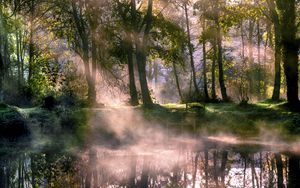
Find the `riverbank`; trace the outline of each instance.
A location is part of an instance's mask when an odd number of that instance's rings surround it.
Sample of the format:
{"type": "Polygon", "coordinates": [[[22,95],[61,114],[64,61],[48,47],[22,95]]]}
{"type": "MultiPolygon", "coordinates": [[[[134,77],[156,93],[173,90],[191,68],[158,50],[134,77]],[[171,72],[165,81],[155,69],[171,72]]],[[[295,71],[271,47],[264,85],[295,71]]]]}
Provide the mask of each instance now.
{"type": "Polygon", "coordinates": [[[5,110],[0,110],[1,116],[9,117],[8,112],[18,113],[19,119],[24,120],[29,129],[30,135],[34,142],[39,139],[38,144],[43,143],[50,139],[61,138],[57,140],[69,146],[85,145],[87,140],[92,140],[91,134],[101,140],[110,143],[116,135],[118,130],[107,130],[106,123],[118,128],[121,123],[124,128],[129,125],[138,126],[144,124],[149,127],[153,126],[172,131],[175,134],[188,134],[196,136],[225,135],[230,135],[241,138],[255,138],[269,135],[275,135],[285,140],[296,140],[300,135],[300,114],[288,111],[285,107],[285,103],[260,102],[260,103],[245,105],[241,106],[234,103],[216,103],[202,104],[198,103],[184,104],[173,104],[157,105],[151,109],[143,108],[142,106],[134,107],[123,106],[99,108],[73,108],[67,109],[59,107],[49,110],[39,107],[22,109],[24,108],[9,107],[5,110]]]}

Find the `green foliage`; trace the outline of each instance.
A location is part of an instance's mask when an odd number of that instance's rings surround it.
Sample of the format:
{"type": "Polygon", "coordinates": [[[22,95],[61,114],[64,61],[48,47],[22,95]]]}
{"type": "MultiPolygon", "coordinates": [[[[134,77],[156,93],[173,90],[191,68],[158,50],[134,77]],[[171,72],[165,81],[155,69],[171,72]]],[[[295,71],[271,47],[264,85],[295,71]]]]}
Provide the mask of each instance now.
{"type": "Polygon", "coordinates": [[[151,36],[154,40],[153,44],[154,44],[151,49],[151,53],[155,56],[156,56],[164,60],[164,62],[168,65],[173,62],[183,65],[184,59],[184,55],[183,51],[184,49],[187,45],[187,38],[186,34],[183,29],[176,24],[171,21],[168,20],[162,16],[157,16],[159,17],[154,17],[153,22],[153,30],[151,34],[151,36]]]}
{"type": "Polygon", "coordinates": [[[84,101],[86,100],[86,98],[88,90],[85,79],[84,75],[79,74],[75,63],[70,61],[64,65],[64,68],[62,74],[63,78],[64,78],[61,84],[61,86],[57,95],[58,95],[58,100],[60,104],[68,107],[75,106],[82,106],[84,101]]]}

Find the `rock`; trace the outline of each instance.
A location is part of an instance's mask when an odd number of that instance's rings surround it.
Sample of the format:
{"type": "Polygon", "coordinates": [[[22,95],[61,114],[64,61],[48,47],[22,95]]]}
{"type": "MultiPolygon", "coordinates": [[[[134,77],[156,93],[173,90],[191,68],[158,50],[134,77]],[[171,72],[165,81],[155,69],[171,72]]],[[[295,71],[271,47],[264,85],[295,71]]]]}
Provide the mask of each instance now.
{"type": "Polygon", "coordinates": [[[3,105],[0,105],[0,138],[3,138],[11,140],[16,140],[16,139],[21,137],[28,136],[30,133],[29,129],[25,120],[19,112],[11,107],[3,105]]]}

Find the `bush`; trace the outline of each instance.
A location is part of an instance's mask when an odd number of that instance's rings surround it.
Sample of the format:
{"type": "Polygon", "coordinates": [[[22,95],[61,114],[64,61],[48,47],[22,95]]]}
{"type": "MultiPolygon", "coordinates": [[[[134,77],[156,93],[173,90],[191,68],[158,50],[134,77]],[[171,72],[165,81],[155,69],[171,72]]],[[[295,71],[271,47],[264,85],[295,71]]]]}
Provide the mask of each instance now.
{"type": "Polygon", "coordinates": [[[19,138],[24,136],[28,136],[30,133],[29,129],[25,120],[19,112],[5,104],[0,104],[0,137],[3,138],[11,140],[15,140],[19,138]]]}

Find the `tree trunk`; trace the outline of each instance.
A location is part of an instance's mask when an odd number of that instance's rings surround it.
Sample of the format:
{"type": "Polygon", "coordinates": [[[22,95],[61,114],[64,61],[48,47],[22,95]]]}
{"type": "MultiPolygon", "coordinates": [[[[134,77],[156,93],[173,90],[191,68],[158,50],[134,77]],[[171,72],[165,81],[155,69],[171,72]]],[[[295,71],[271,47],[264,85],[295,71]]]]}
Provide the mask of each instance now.
{"type": "Polygon", "coordinates": [[[130,98],[130,104],[134,106],[138,105],[139,104],[138,100],[138,96],[136,87],[135,82],[134,68],[133,53],[132,44],[129,44],[127,57],[128,65],[129,80],[130,98]]]}
{"type": "Polygon", "coordinates": [[[187,3],[185,1],[184,3],[184,7],[186,23],[188,39],[188,47],[190,59],[190,61],[192,72],[192,79],[195,91],[195,93],[198,99],[199,95],[199,90],[198,85],[196,79],[196,73],[194,60],[193,53],[193,49],[191,41],[191,36],[190,31],[189,20],[187,7],[187,3]]]}
{"type": "Polygon", "coordinates": [[[20,43],[20,39],[21,37],[19,35],[19,31],[16,27],[15,35],[16,39],[16,48],[17,64],[18,80],[17,79],[18,83],[18,90],[20,90],[21,84],[21,59],[20,55],[21,57],[20,43]]]}
{"type": "Polygon", "coordinates": [[[92,62],[91,79],[91,83],[92,87],[91,85],[90,101],[94,103],[94,102],[98,102],[96,100],[96,80],[97,74],[96,76],[97,72],[97,64],[98,60],[97,55],[98,48],[100,51],[100,47],[98,47],[95,43],[95,39],[92,39],[92,44],[91,48],[92,54],[92,62]]]}
{"type": "Polygon", "coordinates": [[[258,96],[261,101],[263,95],[262,90],[262,82],[265,80],[262,80],[262,71],[261,54],[261,38],[260,25],[260,21],[258,17],[257,24],[257,49],[258,53],[257,58],[259,67],[258,68],[258,93],[259,91],[258,96]]]}
{"type": "Polygon", "coordinates": [[[76,28],[79,34],[82,44],[83,45],[79,47],[82,49],[83,57],[84,69],[87,83],[88,87],[88,99],[89,104],[92,104],[97,101],[95,101],[95,86],[93,83],[93,81],[90,69],[89,54],[89,39],[87,35],[86,29],[82,19],[82,15],[78,15],[79,13],[76,6],[74,2],[72,2],[72,12],[75,23],[76,24],[76,28]]]}
{"type": "Polygon", "coordinates": [[[281,49],[280,32],[279,25],[275,24],[274,23],[275,37],[275,73],[274,88],[272,98],[272,100],[278,101],[280,99],[280,95],[281,79],[281,58],[282,60],[281,49]]]}
{"type": "MultiPolygon", "coordinates": [[[[280,98],[281,78],[281,70],[282,50],[280,24],[279,17],[274,0],[267,0],[268,8],[269,6],[269,11],[271,16],[271,20],[274,26],[275,44],[275,73],[274,84],[274,88],[272,96],[272,100],[278,101],[280,98]]],[[[271,34],[272,32],[270,28],[268,33],[270,34],[270,43],[272,47],[272,38],[271,34]]]]}
{"type": "MultiPolygon", "coordinates": [[[[86,79],[88,86],[88,100],[89,104],[93,104],[95,101],[95,85],[94,85],[90,69],[90,66],[88,52],[89,54],[88,44],[83,44],[84,53],[83,56],[84,68],[86,79]]],[[[85,43],[87,43],[86,41],[85,43]]]]}
{"type": "Polygon", "coordinates": [[[178,92],[180,99],[181,103],[182,102],[184,101],[180,86],[179,79],[175,63],[173,62],[172,61],[174,75],[175,79],[178,92]]]}
{"type": "Polygon", "coordinates": [[[146,54],[144,47],[139,44],[137,44],[137,50],[136,54],[138,69],[140,85],[141,89],[143,104],[147,107],[151,107],[153,104],[150,94],[149,88],[148,87],[146,71],[146,54]]]}
{"type": "Polygon", "coordinates": [[[287,88],[287,99],[289,104],[293,106],[299,105],[298,90],[298,57],[299,45],[296,39],[297,28],[296,23],[296,4],[295,0],[276,0],[277,4],[277,8],[279,9],[280,14],[281,38],[283,57],[284,70],[286,78],[287,88]]]}
{"type": "Polygon", "coordinates": [[[148,53],[148,49],[149,35],[152,25],[152,14],[153,2],[152,0],[148,0],[148,4],[147,13],[144,19],[145,19],[145,29],[143,33],[142,41],[139,41],[136,37],[136,56],[138,68],[141,91],[142,95],[143,103],[146,107],[152,107],[153,103],[148,86],[147,80],[146,69],[146,62],[148,53]]]}
{"type": "Polygon", "coordinates": [[[211,90],[212,88],[211,92],[212,98],[214,100],[216,100],[217,96],[216,95],[216,81],[215,72],[217,57],[217,48],[215,39],[214,38],[213,45],[213,52],[212,67],[212,71],[211,69],[212,75],[212,87],[211,90]]]}
{"type": "Polygon", "coordinates": [[[217,13],[215,23],[216,21],[217,31],[217,38],[216,36],[218,50],[217,51],[217,60],[219,71],[219,81],[221,92],[222,97],[223,101],[228,101],[229,99],[227,95],[226,86],[225,87],[224,77],[223,60],[223,56],[222,39],[222,35],[220,23],[219,18],[220,14],[219,9],[220,9],[219,4],[219,0],[217,0],[216,3],[216,9],[217,13]]]}
{"type": "Polygon", "coordinates": [[[33,38],[34,34],[33,21],[34,23],[34,1],[31,1],[30,8],[30,25],[29,29],[30,31],[29,36],[30,34],[29,43],[29,49],[28,56],[29,54],[28,71],[28,82],[30,83],[32,78],[33,72],[35,50],[33,38]]]}
{"type": "Polygon", "coordinates": [[[206,64],[207,64],[206,53],[206,42],[204,39],[202,46],[203,44],[203,78],[204,86],[203,84],[204,90],[205,100],[208,101],[209,99],[208,89],[207,82],[207,74],[206,76],[207,71],[206,64]]]}
{"type": "Polygon", "coordinates": [[[254,22],[251,18],[249,21],[249,26],[248,43],[248,55],[249,59],[248,66],[250,69],[250,73],[248,73],[249,87],[249,92],[250,96],[254,94],[256,92],[255,85],[256,80],[254,78],[253,71],[254,63],[253,44],[254,26],[254,22]]]}
{"type": "Polygon", "coordinates": [[[223,101],[227,101],[229,100],[227,94],[224,78],[223,62],[222,41],[220,28],[219,28],[217,40],[218,50],[218,58],[217,58],[219,73],[219,81],[221,92],[222,97],[223,101]]]}
{"type": "Polygon", "coordinates": [[[24,42],[24,37],[22,31],[19,31],[19,35],[20,39],[19,40],[20,54],[21,70],[21,82],[24,83],[24,65],[25,51],[25,47],[23,43],[24,43],[23,40],[24,42]]]}

